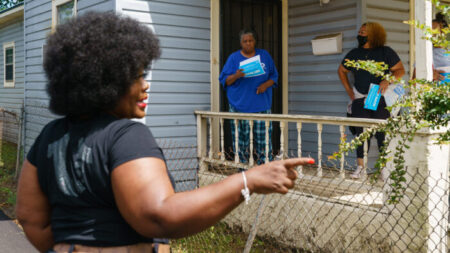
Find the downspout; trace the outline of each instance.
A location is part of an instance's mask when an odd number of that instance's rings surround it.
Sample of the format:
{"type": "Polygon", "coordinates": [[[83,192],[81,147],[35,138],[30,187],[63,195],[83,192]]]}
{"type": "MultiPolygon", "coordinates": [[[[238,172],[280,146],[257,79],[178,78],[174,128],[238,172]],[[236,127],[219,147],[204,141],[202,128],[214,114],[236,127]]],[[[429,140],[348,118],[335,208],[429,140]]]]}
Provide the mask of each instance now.
{"type": "MultiPolygon", "coordinates": [[[[220,85],[218,80],[220,72],[220,6],[220,0],[211,0],[210,3],[210,93],[210,111],[215,112],[219,112],[220,108],[220,85]]],[[[218,119],[211,119],[212,131],[211,135],[212,141],[212,150],[216,155],[220,149],[220,137],[219,130],[220,128],[218,119]]]]}
{"type": "Polygon", "coordinates": [[[20,152],[22,145],[23,147],[22,140],[22,136],[24,120],[24,104],[22,104],[22,106],[20,110],[20,114],[16,118],[16,120],[18,120],[19,131],[18,132],[17,146],[16,155],[15,174],[15,179],[18,179],[19,174],[21,152],[20,152]]]}
{"type": "MultiPolygon", "coordinates": [[[[413,76],[415,57],[415,27],[411,26],[410,25],[409,40],[409,73],[411,78],[413,76]]],[[[410,20],[414,20],[415,18],[415,1],[411,0],[410,2],[409,0],[410,7],[409,18],[410,20]]]]}
{"type": "MultiPolygon", "coordinates": [[[[288,25],[289,21],[288,4],[288,0],[282,0],[282,78],[283,82],[281,86],[282,88],[282,114],[289,114],[289,98],[288,94],[289,86],[289,74],[288,70],[289,66],[288,67],[289,59],[288,61],[289,34],[288,25]]],[[[288,137],[288,127],[286,127],[283,135],[284,139],[284,151],[287,152],[288,150],[288,142],[289,144],[288,137]]],[[[281,154],[286,155],[287,154],[281,154]]]]}
{"type": "MultiPolygon", "coordinates": [[[[20,156],[25,157],[26,139],[26,107],[27,103],[26,98],[27,74],[26,61],[27,56],[26,43],[26,25],[25,27],[26,22],[27,6],[27,1],[24,1],[23,20],[23,44],[24,56],[23,63],[24,73],[23,94],[23,102],[21,114],[21,121],[20,119],[21,126],[19,126],[20,130],[22,134],[18,134],[21,135],[21,139],[18,140],[21,142],[16,145],[21,146],[23,147],[21,155],[19,149],[17,155],[19,158],[20,156]]],[[[43,60],[43,56],[42,54],[42,58],[43,60]]]]}

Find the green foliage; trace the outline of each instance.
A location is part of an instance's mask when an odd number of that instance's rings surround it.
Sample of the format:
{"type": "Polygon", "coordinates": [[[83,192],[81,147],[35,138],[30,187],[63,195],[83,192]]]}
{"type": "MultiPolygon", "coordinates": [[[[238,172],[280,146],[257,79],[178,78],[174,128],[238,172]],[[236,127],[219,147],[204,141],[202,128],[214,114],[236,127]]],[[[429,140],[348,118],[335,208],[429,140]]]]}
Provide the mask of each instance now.
{"type": "MultiPolygon", "coordinates": [[[[232,228],[224,223],[219,223],[214,226],[196,235],[171,241],[171,248],[173,253],[208,252],[242,252],[245,246],[248,235],[238,228],[232,228]]],[[[250,252],[254,253],[261,252],[272,252],[276,253],[287,252],[294,252],[292,248],[287,248],[281,245],[275,244],[273,239],[256,237],[254,241],[250,252]]],[[[295,252],[304,252],[296,250],[295,252]]]]}
{"type": "Polygon", "coordinates": [[[13,205],[16,203],[16,195],[14,191],[10,188],[6,187],[0,187],[0,195],[4,195],[1,197],[5,199],[4,204],[13,205]]]}
{"type": "Polygon", "coordinates": [[[15,168],[16,163],[17,147],[15,144],[6,142],[1,142],[0,155],[0,208],[8,214],[14,216],[12,211],[14,206],[16,202],[16,189],[15,168]]]}
{"type": "Polygon", "coordinates": [[[24,0],[0,0],[0,12],[6,10],[15,6],[24,2],[24,0]]]}
{"type": "Polygon", "coordinates": [[[222,223],[220,223],[215,226],[213,226],[206,230],[196,235],[189,237],[184,238],[177,240],[173,240],[171,245],[173,252],[184,252],[219,252],[242,251],[245,246],[246,238],[245,234],[236,231],[232,231],[228,226],[222,223]]]}
{"type": "MultiPolygon", "coordinates": [[[[419,79],[411,80],[407,83],[403,80],[397,79],[393,76],[384,72],[387,68],[386,64],[382,62],[368,61],[348,61],[344,64],[347,66],[365,70],[392,83],[402,83],[410,92],[394,105],[387,108],[391,111],[395,107],[399,107],[403,109],[398,116],[388,118],[385,123],[373,127],[368,129],[359,136],[349,142],[342,140],[339,149],[330,159],[338,159],[343,155],[353,151],[377,132],[386,132],[386,138],[378,159],[375,165],[378,172],[373,175],[372,179],[377,178],[382,168],[386,167],[387,162],[391,159],[394,165],[394,169],[390,175],[392,189],[387,202],[391,204],[397,203],[401,198],[405,189],[405,176],[406,172],[404,156],[405,150],[409,148],[408,143],[412,141],[415,134],[419,129],[426,127],[433,129],[438,129],[442,127],[447,127],[450,116],[450,84],[419,79]],[[390,152],[387,147],[397,136],[398,141],[394,152],[389,159],[390,152]]],[[[407,23],[416,27],[424,31],[424,38],[432,42],[434,46],[450,49],[450,45],[446,35],[450,32],[450,28],[444,28],[440,32],[415,21],[408,21],[407,23]]],[[[432,0],[433,3],[447,18],[450,14],[450,7],[436,0],[432,0]]],[[[436,141],[437,144],[445,144],[449,143],[449,129],[444,133],[440,134],[436,141]]]]}

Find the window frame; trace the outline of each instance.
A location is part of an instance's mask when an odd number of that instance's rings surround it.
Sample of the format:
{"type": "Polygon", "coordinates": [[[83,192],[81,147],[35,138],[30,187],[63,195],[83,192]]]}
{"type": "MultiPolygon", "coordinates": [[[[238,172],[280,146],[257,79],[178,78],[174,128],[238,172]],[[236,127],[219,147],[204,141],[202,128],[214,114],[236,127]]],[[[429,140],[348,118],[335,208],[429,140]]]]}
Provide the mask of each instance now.
{"type": "Polygon", "coordinates": [[[16,65],[15,60],[15,55],[16,51],[15,46],[15,42],[13,41],[14,42],[9,42],[3,43],[3,67],[4,67],[3,71],[3,75],[4,87],[12,88],[15,87],[15,81],[16,77],[15,68],[16,65]],[[11,48],[13,49],[13,53],[12,66],[13,77],[12,81],[10,80],[7,81],[6,78],[6,50],[11,48]]]}
{"type": "Polygon", "coordinates": [[[52,0],[52,21],[51,28],[52,32],[54,32],[58,24],[57,20],[58,12],[57,14],[58,8],[58,7],[72,1],[74,2],[74,10],[73,17],[76,17],[77,15],[77,0],[52,0]]]}

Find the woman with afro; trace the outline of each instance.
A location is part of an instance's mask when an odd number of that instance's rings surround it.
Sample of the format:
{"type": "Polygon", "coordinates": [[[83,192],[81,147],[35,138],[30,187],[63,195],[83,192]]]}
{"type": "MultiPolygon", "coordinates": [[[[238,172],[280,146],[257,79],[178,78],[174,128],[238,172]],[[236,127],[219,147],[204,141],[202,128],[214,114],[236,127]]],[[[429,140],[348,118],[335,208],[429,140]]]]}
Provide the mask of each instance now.
{"type": "Polygon", "coordinates": [[[237,206],[252,193],[285,193],[293,187],[297,174],[294,168],[299,165],[313,163],[313,159],[301,158],[278,161],[255,167],[245,172],[233,175],[220,182],[187,192],[175,193],[162,151],[157,145],[148,127],[130,119],[144,117],[149,85],[144,77],[152,62],[160,56],[159,42],[150,29],[134,20],[111,13],[88,13],[58,27],[55,33],[49,36],[45,53],[44,66],[48,80],[47,90],[50,98],[50,111],[63,117],[52,121],[44,127],[32,146],[23,165],[19,182],[16,213],[28,239],[39,251],[74,252],[99,252],[105,249],[109,252],[151,252],[156,238],[174,238],[186,236],[199,232],[216,223],[237,206]]]}

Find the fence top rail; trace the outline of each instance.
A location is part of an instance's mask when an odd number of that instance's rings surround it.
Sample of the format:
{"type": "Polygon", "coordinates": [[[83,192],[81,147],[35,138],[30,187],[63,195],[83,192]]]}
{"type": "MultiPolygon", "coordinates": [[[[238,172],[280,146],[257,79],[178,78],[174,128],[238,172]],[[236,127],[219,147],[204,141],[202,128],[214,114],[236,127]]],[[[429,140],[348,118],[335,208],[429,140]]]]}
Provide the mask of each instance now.
{"type": "Polygon", "coordinates": [[[195,115],[205,118],[218,118],[229,119],[252,120],[261,120],[280,121],[289,122],[312,123],[318,123],[332,125],[343,125],[348,126],[369,127],[387,122],[384,120],[377,119],[355,118],[343,117],[329,116],[307,115],[298,115],[276,114],[241,113],[220,112],[200,111],[195,111],[195,115]]]}

